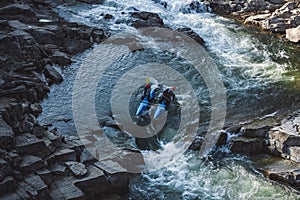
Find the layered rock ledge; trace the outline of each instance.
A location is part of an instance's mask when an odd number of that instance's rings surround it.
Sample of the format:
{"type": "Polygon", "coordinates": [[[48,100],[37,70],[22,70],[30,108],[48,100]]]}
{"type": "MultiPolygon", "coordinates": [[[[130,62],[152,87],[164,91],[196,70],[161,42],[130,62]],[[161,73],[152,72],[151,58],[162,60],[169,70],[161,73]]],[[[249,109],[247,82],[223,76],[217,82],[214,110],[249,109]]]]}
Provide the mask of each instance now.
{"type": "Polygon", "coordinates": [[[289,41],[295,43],[299,43],[300,39],[300,2],[293,0],[231,0],[227,1],[217,0],[207,0],[208,5],[212,8],[213,12],[222,15],[229,15],[239,19],[243,21],[247,25],[254,25],[258,27],[264,31],[268,31],[279,35],[286,38],[289,41]]]}

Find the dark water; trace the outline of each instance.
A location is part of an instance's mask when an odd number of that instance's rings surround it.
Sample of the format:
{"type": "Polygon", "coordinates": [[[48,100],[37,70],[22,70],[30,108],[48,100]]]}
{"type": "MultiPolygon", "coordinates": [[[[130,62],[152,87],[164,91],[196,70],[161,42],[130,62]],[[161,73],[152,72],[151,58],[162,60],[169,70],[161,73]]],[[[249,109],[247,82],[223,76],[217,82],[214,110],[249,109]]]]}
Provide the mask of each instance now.
{"type": "MultiPolygon", "coordinates": [[[[151,1],[134,1],[116,0],[106,2],[102,5],[87,5],[61,6],[56,10],[68,20],[85,23],[89,25],[104,28],[110,27],[112,35],[125,31],[134,33],[134,29],[123,23],[128,17],[134,6],[137,10],[158,13],[163,19],[165,24],[174,28],[188,26],[200,35],[206,42],[206,49],[216,66],[226,91],[226,124],[234,123],[264,116],[269,114],[282,115],[291,110],[298,108],[300,88],[300,53],[299,46],[287,43],[271,35],[258,33],[255,29],[244,27],[230,20],[208,13],[181,13],[187,2],[178,0],[167,0],[167,8],[151,1]],[[103,15],[107,13],[111,14],[115,17],[110,20],[104,20],[103,15]]],[[[129,198],[134,199],[299,199],[298,195],[292,190],[269,181],[253,170],[251,163],[246,158],[232,156],[225,154],[221,157],[215,157],[214,161],[199,159],[198,155],[191,153],[182,154],[185,148],[180,149],[171,141],[179,134],[180,136],[190,134],[186,129],[183,133],[178,133],[178,120],[169,118],[158,142],[159,151],[143,151],[148,170],[140,176],[132,177],[130,187],[129,198]],[[179,155],[176,159],[170,158],[175,154],[179,155]]],[[[203,77],[189,64],[181,57],[171,53],[153,48],[143,51],[131,52],[114,61],[98,80],[95,99],[97,118],[102,125],[113,116],[112,107],[112,98],[125,90],[124,96],[118,95],[118,99],[125,99],[126,91],[131,89],[135,91],[143,85],[144,76],[141,71],[145,65],[152,66],[150,63],[162,64],[170,66],[187,80],[196,96],[197,104],[200,108],[199,122],[200,132],[206,130],[211,116],[211,96],[203,77]],[[125,86],[130,83],[136,88],[130,88],[125,86]]],[[[78,70],[87,60],[90,50],[85,53],[73,58],[75,62],[69,67],[61,69],[65,81],[59,85],[53,86],[48,98],[42,103],[44,110],[40,118],[44,124],[52,123],[61,133],[71,135],[77,132],[74,124],[72,108],[72,100],[73,86],[78,70]]],[[[132,135],[123,133],[116,129],[104,126],[103,131],[109,136],[110,140],[121,145],[128,145],[136,147],[132,135]]],[[[171,82],[182,84],[173,80],[167,71],[162,70],[158,72],[162,77],[161,81],[167,86],[171,86],[171,82]]],[[[190,94],[179,89],[177,93],[179,102],[184,106],[190,94]]],[[[130,100],[136,99],[140,96],[136,91],[130,100]]],[[[131,108],[134,100],[124,106],[131,108]]]]}

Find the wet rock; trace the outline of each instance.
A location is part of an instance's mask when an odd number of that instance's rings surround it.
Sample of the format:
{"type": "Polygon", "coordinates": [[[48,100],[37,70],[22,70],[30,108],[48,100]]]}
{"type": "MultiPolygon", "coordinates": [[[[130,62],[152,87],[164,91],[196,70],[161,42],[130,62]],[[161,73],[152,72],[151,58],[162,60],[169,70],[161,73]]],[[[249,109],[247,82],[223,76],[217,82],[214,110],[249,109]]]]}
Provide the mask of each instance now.
{"type": "Polygon", "coordinates": [[[14,142],[13,138],[14,134],[12,130],[3,119],[0,115],[0,149],[2,149],[9,150],[14,148],[14,142]]]}
{"type": "Polygon", "coordinates": [[[56,152],[48,158],[47,157],[47,162],[48,164],[59,163],[63,163],[67,161],[76,161],[76,155],[74,150],[68,149],[64,149],[60,150],[56,152]]]}
{"type": "Polygon", "coordinates": [[[44,167],[44,163],[42,159],[39,157],[31,155],[25,155],[27,156],[23,156],[23,160],[20,165],[19,168],[19,170],[25,174],[29,173],[34,172],[44,167]]]}
{"type": "Polygon", "coordinates": [[[286,29],[286,39],[287,39],[292,42],[297,43],[300,41],[300,25],[295,28],[286,29]]]}
{"type": "Polygon", "coordinates": [[[63,81],[63,77],[61,76],[59,72],[58,73],[54,67],[50,65],[46,65],[45,69],[44,70],[45,77],[49,79],[48,83],[51,85],[51,84],[55,83],[59,83],[63,81]]]}
{"type": "Polygon", "coordinates": [[[37,117],[42,113],[42,109],[41,105],[37,103],[32,103],[34,104],[30,104],[29,108],[29,112],[35,116],[36,117],[37,117]]]}
{"type": "Polygon", "coordinates": [[[44,158],[50,154],[50,152],[46,145],[43,141],[28,133],[26,133],[16,137],[16,148],[17,152],[23,155],[25,154],[34,155],[39,157],[44,158]]]}
{"type": "Polygon", "coordinates": [[[281,125],[273,128],[268,132],[267,139],[269,144],[268,148],[271,153],[275,155],[280,156],[283,158],[290,159],[294,161],[299,162],[300,161],[300,157],[298,155],[299,151],[298,150],[300,146],[299,124],[299,112],[297,112],[293,115],[283,120],[281,125]]]}
{"type": "Polygon", "coordinates": [[[227,144],[228,136],[228,134],[226,132],[222,131],[221,134],[220,134],[218,139],[216,143],[216,146],[219,147],[224,145],[227,144]]]}
{"type": "Polygon", "coordinates": [[[36,199],[51,199],[48,189],[48,187],[39,176],[35,175],[34,175],[26,178],[25,178],[24,182],[20,183],[20,187],[25,190],[27,194],[29,194],[30,197],[36,199]]]}
{"type": "Polygon", "coordinates": [[[45,131],[45,128],[42,126],[37,125],[39,126],[34,126],[32,133],[34,135],[38,138],[40,138],[44,137],[45,133],[44,135],[45,131]]]}
{"type": "Polygon", "coordinates": [[[299,181],[299,169],[300,165],[289,160],[287,160],[277,157],[270,156],[264,155],[266,156],[262,158],[256,159],[255,164],[257,169],[263,172],[264,175],[272,180],[287,184],[296,188],[300,186],[298,179],[299,181]]]}
{"type": "Polygon", "coordinates": [[[68,55],[64,53],[59,51],[55,51],[52,56],[52,60],[55,61],[53,62],[61,66],[65,66],[70,65],[72,61],[71,60],[68,56],[68,55]]]}
{"type": "Polygon", "coordinates": [[[13,177],[9,176],[5,177],[1,182],[0,180],[0,196],[7,193],[11,192],[16,189],[17,185],[16,182],[13,177]]]}
{"type": "Polygon", "coordinates": [[[53,183],[50,192],[52,199],[56,199],[75,200],[85,200],[89,198],[86,198],[84,193],[77,187],[73,184],[72,180],[66,178],[53,183]]]}
{"type": "Polygon", "coordinates": [[[232,138],[229,143],[230,147],[230,149],[233,153],[244,154],[249,154],[247,155],[253,154],[257,154],[264,153],[265,149],[264,142],[264,140],[256,138],[234,137],[236,138],[232,138]]]}
{"type": "Polygon", "coordinates": [[[228,1],[216,0],[215,1],[209,2],[209,7],[213,9],[211,10],[215,13],[223,15],[229,15],[232,10],[231,11],[231,6],[230,6],[228,1]]]}
{"type": "Polygon", "coordinates": [[[203,13],[209,11],[209,9],[206,4],[198,1],[192,1],[192,2],[182,8],[180,8],[180,12],[185,13],[203,13]]]}
{"type": "Polygon", "coordinates": [[[9,162],[10,166],[15,167],[19,166],[22,161],[22,159],[20,155],[12,151],[10,152],[8,152],[4,158],[9,162]]]}
{"type": "Polygon", "coordinates": [[[35,171],[35,174],[39,176],[44,182],[46,185],[50,186],[52,182],[52,180],[53,178],[51,173],[48,169],[44,168],[42,169],[41,169],[37,171],[35,171]]]}
{"type": "Polygon", "coordinates": [[[81,154],[80,157],[80,162],[86,164],[92,163],[97,161],[97,158],[99,158],[99,156],[97,152],[97,149],[93,147],[89,147],[91,148],[85,148],[81,154]]]}
{"type": "Polygon", "coordinates": [[[121,190],[128,189],[129,181],[129,174],[128,174],[126,169],[121,166],[118,162],[115,162],[111,160],[105,160],[107,161],[102,161],[94,163],[94,167],[95,166],[105,172],[106,175],[108,180],[112,187],[112,190],[121,190]]]}
{"type": "Polygon", "coordinates": [[[74,181],[74,185],[80,189],[82,191],[83,191],[87,199],[90,199],[99,198],[105,194],[112,190],[112,185],[110,185],[102,170],[101,170],[93,165],[88,167],[89,176],[82,178],[78,180],[74,181]],[[102,185],[101,186],[101,187],[98,186],[102,185]]]}
{"type": "Polygon", "coordinates": [[[56,180],[62,179],[60,178],[66,176],[66,167],[61,164],[54,163],[56,164],[51,164],[49,169],[53,178],[54,179],[58,179],[56,180]]]}
{"type": "Polygon", "coordinates": [[[8,192],[6,193],[2,196],[0,196],[0,200],[22,200],[27,198],[27,199],[31,198],[27,195],[27,196],[25,195],[21,197],[21,196],[16,193],[10,193],[8,192]]]}
{"type": "Polygon", "coordinates": [[[17,16],[19,15],[24,16],[20,18],[22,19],[20,20],[24,21],[30,21],[26,18],[31,18],[31,20],[37,19],[34,11],[29,5],[24,4],[14,3],[15,4],[11,4],[4,7],[0,8],[0,11],[4,16],[14,18],[11,16],[17,16]]]}
{"type": "Polygon", "coordinates": [[[163,21],[158,14],[154,13],[146,12],[133,12],[131,15],[131,16],[134,20],[130,23],[136,28],[149,27],[163,27],[164,25],[163,21]]]}
{"type": "Polygon", "coordinates": [[[44,133],[45,137],[49,139],[51,141],[55,148],[58,148],[62,146],[62,137],[59,133],[52,131],[45,131],[44,133]]]}
{"type": "Polygon", "coordinates": [[[198,43],[203,46],[205,45],[205,41],[196,33],[190,28],[185,27],[187,28],[180,28],[176,30],[190,37],[196,41],[198,43]]]}
{"type": "Polygon", "coordinates": [[[4,177],[5,177],[10,174],[11,169],[8,162],[2,159],[0,159],[0,170],[1,168],[0,175],[0,181],[2,181],[4,177]]]}
{"type": "Polygon", "coordinates": [[[69,162],[64,163],[71,172],[73,176],[77,178],[81,178],[87,175],[87,170],[84,164],[82,163],[76,162],[72,162],[73,161],[69,162]]]}
{"type": "Polygon", "coordinates": [[[189,149],[194,151],[198,151],[200,150],[202,145],[204,141],[204,138],[202,137],[196,137],[193,141],[191,145],[190,144],[189,149]]]}
{"type": "Polygon", "coordinates": [[[241,130],[242,135],[246,137],[257,138],[265,138],[266,135],[271,128],[271,126],[267,126],[263,125],[264,126],[258,126],[251,124],[252,125],[247,125],[242,127],[241,130]]]}

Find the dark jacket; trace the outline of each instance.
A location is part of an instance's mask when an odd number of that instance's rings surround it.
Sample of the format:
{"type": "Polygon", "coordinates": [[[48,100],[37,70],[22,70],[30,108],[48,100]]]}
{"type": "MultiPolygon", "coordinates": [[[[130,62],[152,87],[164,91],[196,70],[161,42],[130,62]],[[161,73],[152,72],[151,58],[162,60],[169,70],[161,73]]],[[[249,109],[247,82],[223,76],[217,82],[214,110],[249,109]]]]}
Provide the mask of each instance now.
{"type": "Polygon", "coordinates": [[[160,99],[159,98],[159,103],[162,103],[163,100],[167,106],[168,105],[172,102],[170,101],[174,101],[175,99],[175,95],[171,89],[169,88],[168,88],[164,90],[160,99]]]}
{"type": "Polygon", "coordinates": [[[142,101],[146,96],[150,102],[151,98],[150,100],[151,87],[146,87],[145,85],[144,89],[143,94],[141,98],[142,101]]]}

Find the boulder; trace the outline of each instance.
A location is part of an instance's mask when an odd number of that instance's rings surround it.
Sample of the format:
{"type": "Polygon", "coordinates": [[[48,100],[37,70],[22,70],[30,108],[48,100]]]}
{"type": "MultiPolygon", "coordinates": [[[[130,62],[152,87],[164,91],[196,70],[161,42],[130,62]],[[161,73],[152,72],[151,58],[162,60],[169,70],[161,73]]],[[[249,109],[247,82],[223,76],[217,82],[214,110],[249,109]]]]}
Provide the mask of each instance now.
{"type": "Polygon", "coordinates": [[[96,162],[99,157],[98,152],[97,154],[97,149],[95,147],[91,147],[89,148],[85,148],[81,154],[80,157],[80,162],[86,164],[96,162]]]}
{"type": "Polygon", "coordinates": [[[45,137],[49,139],[51,141],[55,148],[60,148],[62,145],[62,137],[59,133],[52,131],[45,131],[44,133],[45,137]]]}
{"type": "Polygon", "coordinates": [[[264,140],[256,138],[255,138],[236,137],[235,137],[231,139],[229,143],[230,149],[233,153],[244,154],[249,154],[247,155],[256,154],[264,153],[265,149],[264,142],[264,140]]]}
{"type": "Polygon", "coordinates": [[[49,150],[44,142],[33,135],[28,133],[27,133],[20,135],[15,138],[16,144],[16,151],[22,155],[26,154],[33,155],[43,158],[47,157],[51,152],[49,150]]]}
{"type": "Polygon", "coordinates": [[[13,177],[9,176],[7,176],[1,181],[0,182],[0,196],[4,194],[8,194],[7,193],[11,192],[16,189],[17,185],[16,182],[13,177]]]}
{"type": "Polygon", "coordinates": [[[2,181],[4,177],[5,177],[10,174],[11,169],[8,162],[2,159],[0,159],[0,170],[1,168],[0,175],[0,181],[2,181]]]}
{"type": "Polygon", "coordinates": [[[14,142],[13,138],[14,134],[10,126],[5,122],[1,116],[0,117],[0,149],[9,150],[14,148],[14,142]]]}
{"type": "Polygon", "coordinates": [[[35,116],[36,117],[38,117],[42,112],[42,106],[40,104],[36,103],[31,103],[33,104],[30,104],[29,108],[29,112],[35,116]]]}
{"type": "Polygon", "coordinates": [[[82,163],[71,161],[64,163],[71,172],[73,176],[77,178],[81,178],[87,175],[87,170],[84,164],[82,163]]]}
{"type": "Polygon", "coordinates": [[[46,185],[50,186],[52,182],[53,177],[51,173],[51,171],[47,170],[49,169],[43,168],[42,169],[35,171],[35,174],[39,176],[44,182],[46,185]]]}
{"type": "Polygon", "coordinates": [[[68,161],[76,161],[76,155],[74,150],[68,149],[64,149],[60,150],[56,152],[46,159],[48,164],[58,163],[62,163],[68,161]]]}
{"type": "Polygon", "coordinates": [[[26,178],[25,178],[24,182],[22,182],[19,184],[20,188],[21,188],[26,191],[27,194],[33,199],[51,199],[48,189],[48,187],[39,176],[35,175],[34,175],[26,178]]]}
{"type": "MultiPolygon", "coordinates": [[[[181,8],[180,7],[180,12],[185,13],[200,13],[207,12],[209,10],[207,5],[204,3],[197,1],[192,1],[192,2],[188,4],[181,8]]],[[[215,8],[217,7],[213,6],[211,7],[215,8]]]]}
{"type": "Polygon", "coordinates": [[[44,167],[44,163],[42,159],[39,157],[31,155],[25,155],[24,157],[23,155],[23,160],[20,165],[19,168],[20,171],[26,174],[29,173],[34,172],[44,167]]]}
{"type": "Polygon", "coordinates": [[[59,83],[63,81],[63,77],[61,76],[59,72],[58,73],[54,67],[50,65],[46,65],[45,69],[44,70],[45,77],[51,80],[50,83],[48,80],[48,84],[49,82],[51,86],[52,83],[59,83]]]}
{"type": "Polygon", "coordinates": [[[133,19],[133,21],[131,21],[132,26],[136,27],[134,28],[151,27],[164,27],[164,25],[163,21],[158,14],[154,13],[146,12],[133,12],[131,15],[131,16],[133,19]]]}
{"type": "Polygon", "coordinates": [[[92,165],[88,167],[89,176],[74,181],[74,185],[80,189],[82,191],[83,191],[87,199],[91,199],[100,198],[105,194],[106,194],[112,190],[112,186],[108,181],[102,170],[92,165]]]}
{"type": "Polygon", "coordinates": [[[300,41],[300,25],[295,28],[286,29],[286,39],[287,39],[292,42],[297,43],[300,41]]]}
{"type": "Polygon", "coordinates": [[[71,180],[68,178],[64,178],[53,183],[51,187],[50,194],[53,200],[54,199],[75,200],[86,200],[85,194],[77,187],[73,184],[72,180],[71,180]]]}
{"type": "Polygon", "coordinates": [[[198,43],[203,46],[205,45],[205,41],[195,32],[190,28],[180,28],[176,30],[190,37],[196,41],[198,43]]]}
{"type": "Polygon", "coordinates": [[[68,55],[65,53],[59,51],[55,51],[52,56],[52,60],[55,61],[53,62],[61,66],[66,66],[71,64],[72,62],[68,55]]]}

